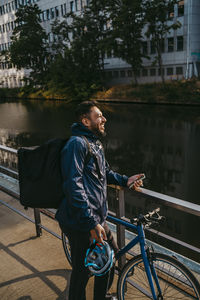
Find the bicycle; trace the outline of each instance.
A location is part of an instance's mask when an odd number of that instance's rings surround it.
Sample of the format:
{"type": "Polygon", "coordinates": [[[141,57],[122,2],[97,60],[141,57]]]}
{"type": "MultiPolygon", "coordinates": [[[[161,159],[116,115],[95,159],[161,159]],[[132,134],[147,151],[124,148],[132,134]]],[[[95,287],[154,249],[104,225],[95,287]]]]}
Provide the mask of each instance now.
{"type": "MultiPolygon", "coordinates": [[[[117,290],[118,300],[141,299],[151,299],[155,300],[170,299],[172,300],[177,299],[187,300],[185,299],[200,299],[200,284],[191,272],[191,271],[175,258],[161,253],[154,252],[146,243],[144,231],[147,226],[149,227],[155,224],[159,224],[165,218],[159,214],[160,209],[158,208],[145,215],[141,215],[137,218],[132,219],[130,223],[112,216],[108,216],[107,220],[124,226],[129,229],[133,229],[137,231],[137,236],[135,237],[124,247],[116,254],[116,260],[118,260],[121,256],[125,254],[139,242],[141,253],[128,261],[120,271],[117,286],[117,290]]],[[[71,263],[70,251],[65,234],[62,232],[63,244],[68,261],[71,263]]]]}

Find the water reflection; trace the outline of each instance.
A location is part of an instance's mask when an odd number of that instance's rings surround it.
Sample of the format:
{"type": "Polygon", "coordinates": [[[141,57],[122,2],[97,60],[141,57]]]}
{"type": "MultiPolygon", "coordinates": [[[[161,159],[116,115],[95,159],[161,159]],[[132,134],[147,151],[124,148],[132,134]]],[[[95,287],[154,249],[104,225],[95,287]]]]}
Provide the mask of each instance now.
{"type": "MultiPolygon", "coordinates": [[[[106,125],[107,135],[104,141],[106,156],[113,169],[120,172],[129,175],[136,173],[144,172],[147,178],[146,183],[150,189],[199,204],[199,194],[198,186],[199,180],[198,175],[200,164],[200,108],[182,107],[176,107],[137,105],[113,105],[103,105],[107,121],[106,125]]],[[[74,120],[74,106],[65,103],[49,101],[44,102],[40,101],[22,101],[18,103],[0,103],[0,144],[6,145],[15,148],[22,146],[30,146],[40,144],[51,138],[58,137],[68,137],[70,134],[70,127],[74,120]]]]}
{"type": "Polygon", "coordinates": [[[179,112],[176,108],[172,107],[169,108],[165,107],[149,106],[151,107],[133,105],[128,107],[122,106],[115,106],[115,112],[108,115],[109,124],[107,125],[108,129],[108,135],[106,141],[106,152],[110,162],[114,168],[129,175],[143,171],[148,179],[148,184],[151,189],[189,201],[199,203],[198,178],[198,171],[200,164],[200,159],[198,154],[200,150],[200,109],[194,108],[195,112],[191,111],[190,108],[183,109],[179,112]]]}
{"type": "Polygon", "coordinates": [[[6,145],[17,149],[21,146],[28,146],[37,145],[42,143],[51,138],[58,137],[62,137],[69,136],[71,123],[73,122],[73,113],[72,106],[65,103],[59,102],[48,101],[44,102],[40,101],[21,101],[18,103],[0,103],[0,144],[6,145]]]}

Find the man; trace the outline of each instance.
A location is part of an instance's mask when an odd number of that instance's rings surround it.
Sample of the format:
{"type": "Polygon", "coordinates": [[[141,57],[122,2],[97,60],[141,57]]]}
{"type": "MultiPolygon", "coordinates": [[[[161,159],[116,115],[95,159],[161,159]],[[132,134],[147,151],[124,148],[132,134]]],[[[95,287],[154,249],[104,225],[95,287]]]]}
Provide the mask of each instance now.
{"type": "MultiPolygon", "coordinates": [[[[72,136],[63,149],[61,156],[61,165],[63,177],[63,187],[65,196],[56,214],[56,218],[59,222],[60,226],[67,236],[70,244],[72,260],[72,271],[69,290],[69,300],[85,300],[85,290],[89,277],[89,273],[87,269],[84,265],[84,261],[87,250],[94,238],[98,242],[103,243],[103,240],[107,240],[116,253],[118,248],[106,223],[107,211],[107,184],[114,184],[126,187],[134,181],[133,189],[139,188],[142,184],[142,180],[137,180],[142,174],[135,175],[130,177],[125,176],[112,171],[105,159],[103,148],[99,138],[105,136],[105,127],[106,119],[103,115],[96,102],[92,101],[81,102],[76,111],[77,123],[72,124],[72,136]]],[[[109,272],[101,277],[95,277],[94,290],[94,300],[102,300],[106,299],[107,285],[108,287],[109,272]]]]}

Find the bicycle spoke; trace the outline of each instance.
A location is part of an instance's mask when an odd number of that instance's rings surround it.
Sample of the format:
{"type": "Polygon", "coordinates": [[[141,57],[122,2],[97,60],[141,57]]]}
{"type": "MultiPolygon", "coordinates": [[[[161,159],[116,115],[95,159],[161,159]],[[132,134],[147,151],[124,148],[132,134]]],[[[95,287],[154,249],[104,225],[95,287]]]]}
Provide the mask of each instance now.
{"type": "MultiPolygon", "coordinates": [[[[172,300],[183,300],[200,299],[198,290],[195,285],[190,277],[192,276],[190,272],[186,269],[185,271],[183,266],[178,262],[174,259],[164,255],[160,255],[161,259],[159,257],[156,253],[153,263],[155,271],[157,275],[159,284],[162,292],[162,296],[164,300],[168,299],[172,300]]],[[[133,258],[132,267],[130,262],[129,265],[130,265],[129,269],[125,270],[121,276],[123,279],[123,289],[121,289],[121,296],[120,300],[143,299],[153,299],[151,291],[143,262],[140,255],[140,259],[136,259],[135,263],[133,258]]],[[[153,280],[155,291],[158,298],[158,290],[155,281],[153,280]]]]}

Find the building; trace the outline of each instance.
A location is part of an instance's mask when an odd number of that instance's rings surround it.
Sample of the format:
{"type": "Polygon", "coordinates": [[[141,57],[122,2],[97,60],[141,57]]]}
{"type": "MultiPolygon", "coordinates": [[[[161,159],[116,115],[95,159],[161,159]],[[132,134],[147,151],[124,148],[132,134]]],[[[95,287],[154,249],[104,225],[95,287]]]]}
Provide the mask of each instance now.
{"type": "MultiPolygon", "coordinates": [[[[175,19],[179,21],[183,25],[178,29],[172,32],[163,40],[163,57],[164,75],[167,80],[175,80],[185,78],[189,78],[200,75],[200,0],[180,0],[178,4],[174,6],[174,11],[170,13],[171,19],[171,23],[175,19]]],[[[82,10],[85,5],[87,5],[89,0],[72,0],[74,1],[64,0],[1,0],[0,11],[0,51],[8,49],[10,45],[12,32],[15,26],[15,13],[20,5],[25,5],[29,2],[38,4],[42,12],[41,15],[42,24],[48,34],[50,43],[53,39],[51,31],[51,23],[57,18],[61,18],[67,13],[71,11],[78,12],[82,10]]],[[[105,60],[105,68],[107,72],[107,76],[111,83],[127,83],[133,81],[133,76],[131,68],[127,63],[120,59],[113,57],[107,57],[105,60]]],[[[155,50],[150,40],[144,40],[142,51],[150,56],[150,60],[144,59],[144,68],[138,73],[138,83],[161,81],[161,77],[159,73],[159,68],[152,66],[153,57],[155,56],[155,50]]],[[[3,61],[0,61],[0,84],[4,87],[13,87],[23,85],[23,78],[24,74],[28,74],[28,70],[23,70],[17,71],[14,67],[3,61]]]]}
{"type": "MultiPolygon", "coordinates": [[[[171,14],[171,22],[175,19],[179,21],[182,25],[179,29],[171,32],[163,41],[163,50],[162,59],[163,61],[165,80],[175,80],[184,78],[188,79],[200,75],[200,0],[181,0],[178,5],[175,5],[174,10],[171,14]]],[[[155,50],[150,40],[146,39],[143,43],[143,53],[151,57],[151,60],[144,59],[144,68],[138,73],[138,83],[150,82],[149,83],[161,81],[160,71],[158,67],[152,66],[153,57],[155,56],[155,50]]],[[[122,83],[134,81],[133,80],[131,68],[123,61],[117,58],[106,59],[106,68],[108,71],[108,78],[110,77],[113,83],[117,82],[122,83]]]]}

